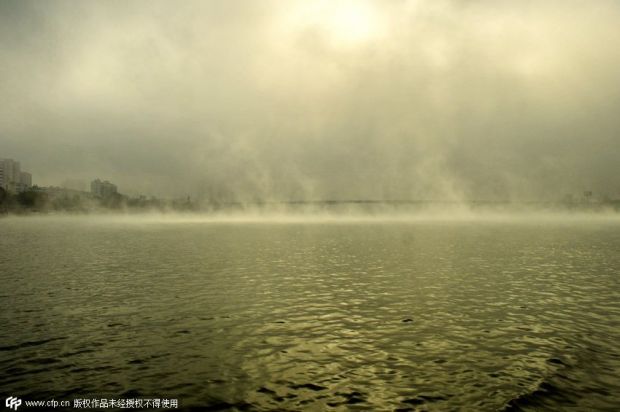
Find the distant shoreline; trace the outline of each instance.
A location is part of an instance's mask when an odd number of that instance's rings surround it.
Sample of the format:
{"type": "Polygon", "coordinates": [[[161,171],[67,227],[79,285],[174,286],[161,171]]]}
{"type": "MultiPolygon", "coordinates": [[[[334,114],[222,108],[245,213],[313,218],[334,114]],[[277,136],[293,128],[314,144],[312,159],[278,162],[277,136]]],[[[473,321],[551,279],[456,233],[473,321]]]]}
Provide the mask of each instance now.
{"type": "Polygon", "coordinates": [[[83,209],[24,208],[0,210],[0,217],[49,217],[60,216],[64,217],[97,216],[167,216],[216,218],[221,217],[238,219],[287,218],[296,219],[304,216],[337,220],[373,219],[402,220],[427,218],[432,219],[475,219],[486,216],[493,217],[561,216],[565,217],[592,216],[620,216],[620,202],[589,204],[566,204],[555,202],[475,202],[385,201],[287,201],[285,202],[261,202],[204,204],[190,208],[160,207],[125,207],[108,208],[102,207],[83,209]]]}

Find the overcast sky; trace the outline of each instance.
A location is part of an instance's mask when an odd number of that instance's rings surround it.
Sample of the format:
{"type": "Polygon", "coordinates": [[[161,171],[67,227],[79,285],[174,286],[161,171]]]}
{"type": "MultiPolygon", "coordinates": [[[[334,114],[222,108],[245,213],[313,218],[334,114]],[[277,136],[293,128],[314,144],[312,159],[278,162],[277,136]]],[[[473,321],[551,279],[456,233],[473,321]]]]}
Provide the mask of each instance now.
{"type": "Polygon", "coordinates": [[[18,158],[37,184],[58,185],[67,179],[105,178],[117,183],[122,192],[175,196],[188,195],[240,200],[265,199],[551,199],[588,190],[620,197],[620,2],[613,0],[502,0],[268,1],[46,1],[0,0],[0,157],[18,158]]]}

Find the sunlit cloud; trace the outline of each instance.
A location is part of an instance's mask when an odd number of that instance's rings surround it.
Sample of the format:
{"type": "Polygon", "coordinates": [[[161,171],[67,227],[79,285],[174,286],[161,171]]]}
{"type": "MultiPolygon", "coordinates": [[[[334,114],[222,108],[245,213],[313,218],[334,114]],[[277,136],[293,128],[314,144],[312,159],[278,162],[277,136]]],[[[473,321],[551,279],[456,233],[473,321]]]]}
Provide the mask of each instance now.
{"type": "Polygon", "coordinates": [[[588,189],[613,195],[620,190],[614,176],[619,129],[615,114],[620,104],[617,73],[620,68],[620,7],[613,1],[490,2],[337,0],[333,1],[188,1],[174,4],[163,1],[121,3],[93,2],[5,2],[0,7],[0,94],[5,97],[0,114],[1,156],[19,158],[39,184],[57,184],[69,178],[103,177],[115,181],[123,192],[168,195],[187,195],[236,199],[362,198],[366,199],[401,198],[554,198],[588,189]]]}

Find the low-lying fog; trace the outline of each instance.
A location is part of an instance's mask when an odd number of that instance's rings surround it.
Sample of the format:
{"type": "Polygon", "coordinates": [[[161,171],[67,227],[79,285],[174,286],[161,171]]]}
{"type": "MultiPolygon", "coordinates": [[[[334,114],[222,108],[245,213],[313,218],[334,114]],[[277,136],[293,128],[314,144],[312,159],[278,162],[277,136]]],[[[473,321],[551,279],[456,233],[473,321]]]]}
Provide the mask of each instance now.
{"type": "Polygon", "coordinates": [[[119,224],[126,225],[159,224],[242,223],[293,224],[382,223],[457,223],[461,222],[527,223],[541,224],[548,223],[578,223],[597,222],[620,223],[620,213],[610,209],[602,209],[595,212],[572,210],[488,208],[473,208],[466,206],[408,209],[392,209],[384,208],[371,211],[353,207],[337,210],[310,208],[306,209],[268,208],[247,208],[243,210],[234,210],[198,213],[162,212],[156,211],[136,213],[122,213],[114,212],[83,214],[61,213],[21,215],[9,215],[0,219],[0,225],[4,222],[30,221],[47,222],[64,222],[68,224],[73,221],[96,224],[119,224]]]}

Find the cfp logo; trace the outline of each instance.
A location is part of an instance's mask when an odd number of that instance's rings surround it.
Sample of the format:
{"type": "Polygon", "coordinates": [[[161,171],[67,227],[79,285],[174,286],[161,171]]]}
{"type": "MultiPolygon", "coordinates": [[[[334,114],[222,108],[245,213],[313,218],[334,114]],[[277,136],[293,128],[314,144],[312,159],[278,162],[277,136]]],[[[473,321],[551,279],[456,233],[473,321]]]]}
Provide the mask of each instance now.
{"type": "Polygon", "coordinates": [[[6,399],[5,406],[11,409],[17,410],[17,409],[22,403],[21,399],[11,396],[6,399]]]}

